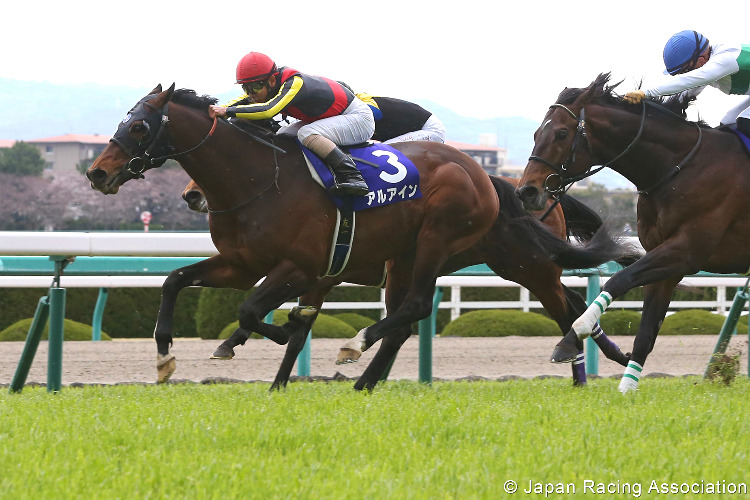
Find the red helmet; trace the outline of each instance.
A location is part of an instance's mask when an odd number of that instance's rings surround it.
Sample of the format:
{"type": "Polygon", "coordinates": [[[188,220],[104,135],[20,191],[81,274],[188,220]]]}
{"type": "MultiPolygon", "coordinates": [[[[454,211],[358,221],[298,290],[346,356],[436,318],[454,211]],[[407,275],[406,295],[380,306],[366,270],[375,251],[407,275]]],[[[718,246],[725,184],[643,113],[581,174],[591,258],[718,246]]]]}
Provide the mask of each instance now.
{"type": "Polygon", "coordinates": [[[236,79],[238,84],[256,81],[261,81],[266,79],[277,72],[277,67],[273,60],[266,55],[258,52],[250,52],[239,61],[236,71],[236,79]]]}

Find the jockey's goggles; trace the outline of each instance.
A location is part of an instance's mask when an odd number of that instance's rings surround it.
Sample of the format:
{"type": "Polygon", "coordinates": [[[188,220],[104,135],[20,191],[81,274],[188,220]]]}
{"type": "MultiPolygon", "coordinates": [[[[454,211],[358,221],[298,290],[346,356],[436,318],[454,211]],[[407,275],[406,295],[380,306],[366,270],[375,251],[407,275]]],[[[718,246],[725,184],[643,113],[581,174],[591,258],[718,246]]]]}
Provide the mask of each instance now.
{"type": "Polygon", "coordinates": [[[262,90],[266,85],[268,81],[259,81],[243,83],[242,86],[243,90],[248,94],[256,94],[262,90]]]}

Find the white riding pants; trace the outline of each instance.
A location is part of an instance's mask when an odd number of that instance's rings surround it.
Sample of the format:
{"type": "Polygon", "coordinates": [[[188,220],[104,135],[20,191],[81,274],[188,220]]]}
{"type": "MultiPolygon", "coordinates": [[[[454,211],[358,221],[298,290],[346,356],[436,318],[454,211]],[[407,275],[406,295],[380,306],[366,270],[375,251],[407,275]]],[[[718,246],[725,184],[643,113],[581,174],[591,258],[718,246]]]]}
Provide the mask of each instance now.
{"type": "Polygon", "coordinates": [[[408,141],[429,141],[443,143],[445,142],[446,134],[446,130],[444,124],[435,115],[431,115],[420,130],[410,132],[394,138],[385,141],[385,144],[389,144],[408,141]]]}
{"type": "Polygon", "coordinates": [[[320,135],[330,140],[338,146],[344,146],[364,143],[371,138],[375,130],[375,121],[370,107],[356,97],[352,103],[346,108],[342,114],[318,120],[311,123],[306,123],[299,121],[279,129],[278,134],[296,134],[299,140],[304,144],[306,138],[312,135],[320,135]]]}

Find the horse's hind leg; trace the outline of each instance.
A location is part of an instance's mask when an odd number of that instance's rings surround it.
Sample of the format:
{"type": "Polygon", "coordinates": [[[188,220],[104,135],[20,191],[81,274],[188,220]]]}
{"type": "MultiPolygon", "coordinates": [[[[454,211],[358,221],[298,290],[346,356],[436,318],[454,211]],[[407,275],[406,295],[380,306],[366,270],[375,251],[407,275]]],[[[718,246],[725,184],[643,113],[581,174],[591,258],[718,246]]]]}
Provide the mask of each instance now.
{"type": "Polygon", "coordinates": [[[438,275],[449,254],[446,249],[448,245],[443,238],[436,241],[430,238],[423,238],[416,252],[416,257],[412,254],[405,254],[392,260],[389,279],[394,285],[402,288],[404,294],[396,309],[389,312],[385,318],[363,330],[358,337],[362,339],[363,351],[370,347],[376,342],[395,330],[425,318],[431,314],[433,305],[432,300],[438,275]]]}
{"type": "Polygon", "coordinates": [[[187,286],[223,287],[246,288],[253,285],[258,278],[246,274],[234,268],[224,261],[220,254],[192,265],[177,269],[171,272],[162,286],[162,296],[154,334],[157,345],[157,382],[162,383],[167,381],[176,368],[175,356],[168,351],[172,345],[172,328],[175,305],[178,293],[187,286]]]}
{"type": "MultiPolygon", "coordinates": [[[[383,338],[380,348],[354,386],[354,390],[372,390],[381,378],[388,366],[395,357],[403,344],[410,336],[412,331],[411,325],[408,324],[399,328],[383,338]]],[[[386,307],[388,314],[399,307],[408,291],[408,283],[403,280],[409,273],[400,273],[398,262],[392,262],[388,274],[388,280],[386,284],[386,307]]]]}

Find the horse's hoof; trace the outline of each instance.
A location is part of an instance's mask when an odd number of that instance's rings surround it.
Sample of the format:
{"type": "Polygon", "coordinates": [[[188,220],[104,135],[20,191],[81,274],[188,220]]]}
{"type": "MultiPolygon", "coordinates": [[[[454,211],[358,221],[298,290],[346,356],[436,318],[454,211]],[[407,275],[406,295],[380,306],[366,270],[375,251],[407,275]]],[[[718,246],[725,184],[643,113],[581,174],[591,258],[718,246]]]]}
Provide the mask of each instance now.
{"type": "Polygon", "coordinates": [[[231,347],[220,345],[214,352],[210,357],[210,359],[216,359],[231,360],[235,355],[234,351],[231,347]]]}
{"type": "Polygon", "coordinates": [[[290,310],[289,317],[295,317],[301,319],[315,315],[318,311],[317,307],[311,306],[295,306],[290,310]]]}
{"type": "Polygon", "coordinates": [[[170,353],[166,355],[157,354],[157,383],[161,384],[167,382],[170,377],[174,372],[176,368],[175,356],[170,353]]]}
{"type": "Polygon", "coordinates": [[[631,379],[632,378],[623,377],[618,387],[618,389],[623,395],[629,393],[633,393],[637,392],[638,388],[638,381],[631,379]]]}
{"type": "Polygon", "coordinates": [[[573,362],[576,358],[579,351],[574,347],[569,346],[562,343],[556,345],[550,358],[550,363],[569,363],[573,362]]]}
{"type": "Polygon", "coordinates": [[[348,348],[340,348],[336,362],[337,365],[357,362],[362,355],[362,351],[348,348]]]}

